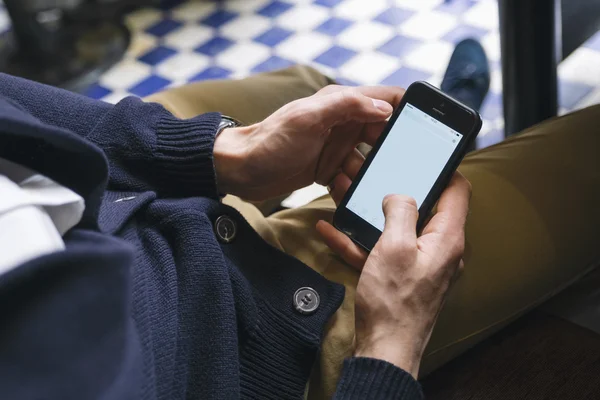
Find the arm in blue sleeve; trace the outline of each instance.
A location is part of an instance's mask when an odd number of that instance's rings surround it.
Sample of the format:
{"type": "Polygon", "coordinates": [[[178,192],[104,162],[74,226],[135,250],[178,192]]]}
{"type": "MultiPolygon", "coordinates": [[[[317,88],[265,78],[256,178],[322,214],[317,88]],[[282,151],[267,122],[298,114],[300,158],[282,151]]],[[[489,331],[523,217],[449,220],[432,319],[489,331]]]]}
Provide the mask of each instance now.
{"type": "Polygon", "coordinates": [[[353,357],[345,361],[341,377],[336,392],[334,396],[334,400],[361,400],[365,399],[382,400],[422,400],[424,397],[420,385],[410,374],[394,365],[384,361],[370,358],[360,357],[353,357]]]}
{"type": "Polygon", "coordinates": [[[127,98],[115,105],[94,100],[62,90],[0,73],[0,94],[43,123],[71,131],[89,140],[101,148],[108,158],[110,175],[108,188],[112,190],[137,191],[151,190],[168,197],[204,196],[218,197],[213,160],[214,139],[220,120],[220,113],[208,113],[189,120],[181,120],[175,117],[159,104],[146,103],[134,97],[127,98]]]}

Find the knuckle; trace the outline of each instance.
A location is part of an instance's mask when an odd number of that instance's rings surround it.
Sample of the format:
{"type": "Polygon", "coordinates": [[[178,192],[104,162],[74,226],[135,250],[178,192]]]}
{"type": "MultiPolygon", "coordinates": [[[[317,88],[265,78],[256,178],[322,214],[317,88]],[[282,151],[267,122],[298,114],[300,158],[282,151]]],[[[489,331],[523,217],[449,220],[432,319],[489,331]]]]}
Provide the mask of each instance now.
{"type": "Polygon", "coordinates": [[[305,102],[297,102],[292,104],[291,105],[286,114],[286,124],[293,126],[304,126],[308,122],[315,120],[310,115],[314,113],[310,109],[305,102]]]}
{"type": "Polygon", "coordinates": [[[415,199],[409,196],[398,194],[393,194],[391,195],[387,195],[384,199],[385,203],[389,206],[396,208],[400,208],[408,210],[417,210],[417,204],[415,199]]]}
{"type": "Polygon", "coordinates": [[[464,255],[465,251],[465,241],[464,236],[460,235],[457,235],[452,241],[452,245],[450,251],[450,257],[453,261],[457,260],[460,261],[464,255]]]}
{"type": "Polygon", "coordinates": [[[319,90],[320,95],[321,94],[328,94],[333,93],[340,90],[342,87],[342,86],[335,84],[330,84],[319,90]]]}
{"type": "Polygon", "coordinates": [[[407,208],[412,209],[417,209],[417,204],[416,200],[412,197],[408,196],[402,196],[401,201],[407,208]]]}
{"type": "Polygon", "coordinates": [[[343,103],[347,106],[353,108],[357,108],[361,106],[362,104],[362,96],[359,92],[354,89],[349,89],[341,92],[343,103]]]}

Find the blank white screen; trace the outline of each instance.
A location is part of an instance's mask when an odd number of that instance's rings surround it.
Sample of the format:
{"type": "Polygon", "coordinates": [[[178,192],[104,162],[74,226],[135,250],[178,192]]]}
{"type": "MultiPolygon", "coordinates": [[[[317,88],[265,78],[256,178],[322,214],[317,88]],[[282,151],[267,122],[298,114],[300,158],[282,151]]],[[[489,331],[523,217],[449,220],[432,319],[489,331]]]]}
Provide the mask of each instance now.
{"type": "Polygon", "coordinates": [[[412,105],[407,103],[353,194],[346,207],[382,232],[384,225],[384,217],[382,209],[383,198],[389,194],[401,194],[413,197],[417,202],[419,209],[462,138],[461,134],[441,123],[412,105]]]}

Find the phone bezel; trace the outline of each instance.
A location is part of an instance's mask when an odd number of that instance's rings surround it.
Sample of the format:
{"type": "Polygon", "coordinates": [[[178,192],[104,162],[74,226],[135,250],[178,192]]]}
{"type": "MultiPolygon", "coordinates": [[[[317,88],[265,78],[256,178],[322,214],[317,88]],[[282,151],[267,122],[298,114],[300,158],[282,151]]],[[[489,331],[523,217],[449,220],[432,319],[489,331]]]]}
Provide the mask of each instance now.
{"type": "Polygon", "coordinates": [[[336,228],[347,235],[356,243],[368,251],[372,249],[378,240],[381,234],[379,230],[347,208],[347,204],[360,181],[394,125],[398,117],[408,103],[429,115],[438,121],[461,133],[463,137],[438,177],[435,183],[419,209],[419,218],[415,230],[420,231],[443,191],[481,129],[482,123],[480,115],[474,110],[457,101],[426,82],[419,81],[411,84],[405,93],[401,102],[393,114],[381,135],[371,151],[336,211],[333,222],[336,228]]]}

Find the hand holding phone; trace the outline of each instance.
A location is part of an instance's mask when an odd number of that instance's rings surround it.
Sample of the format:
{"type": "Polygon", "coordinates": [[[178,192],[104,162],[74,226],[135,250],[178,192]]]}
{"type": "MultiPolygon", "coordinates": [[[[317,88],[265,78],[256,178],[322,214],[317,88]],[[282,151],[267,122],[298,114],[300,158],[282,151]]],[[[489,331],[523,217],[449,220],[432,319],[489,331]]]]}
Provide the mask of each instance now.
{"type": "Polygon", "coordinates": [[[367,251],[371,250],[381,235],[385,220],[381,205],[384,197],[389,194],[400,194],[410,196],[416,200],[419,213],[419,217],[415,225],[416,232],[421,229],[430,212],[481,128],[481,118],[477,112],[465,106],[424,82],[416,82],[408,88],[399,107],[390,119],[386,128],[366,160],[336,211],[334,218],[334,225],[367,251]]]}
{"type": "Polygon", "coordinates": [[[481,122],[477,114],[425,84],[411,86],[378,142],[358,173],[354,172],[338,175],[336,181],[345,185],[335,185],[331,195],[339,205],[334,220],[338,230],[323,220],[317,224],[317,229],[328,246],[350,265],[361,271],[355,298],[356,347],[355,356],[380,359],[390,362],[417,377],[421,358],[446,294],[462,264],[464,245],[464,229],[470,197],[470,183],[455,170],[480,128],[481,122]],[[369,191],[364,192],[365,203],[372,204],[374,208],[364,211],[365,220],[346,208],[362,180],[371,179],[367,187],[379,185],[371,197],[369,191]],[[382,147],[391,145],[388,149],[395,150],[402,144],[414,164],[402,167],[403,160],[393,151],[384,152],[381,163],[388,166],[369,178],[367,174],[380,153],[382,147]],[[420,233],[418,231],[439,197],[438,210],[420,233]],[[427,134],[430,145],[441,145],[432,152],[415,135],[427,134]],[[431,114],[442,108],[448,110],[448,101],[452,101],[448,111],[432,122],[431,114]],[[456,143],[445,141],[444,132],[459,138],[456,143]],[[397,124],[408,104],[409,117],[397,124]],[[383,217],[381,224],[373,217],[379,209],[383,217]],[[396,135],[396,140],[385,142],[390,135],[396,135]],[[424,163],[426,168],[418,170],[419,165],[424,163]],[[434,132],[429,131],[432,126],[439,129],[434,132]],[[404,187],[393,186],[401,181],[404,187]],[[415,183],[416,176],[424,180],[415,183]],[[406,195],[389,195],[389,193],[402,193],[406,195]],[[350,236],[341,232],[349,229],[350,236]],[[349,178],[355,180],[349,187],[349,178]]]}
{"type": "Polygon", "coordinates": [[[460,268],[464,247],[464,228],[470,196],[470,183],[457,172],[440,198],[437,212],[419,236],[414,228],[418,218],[416,202],[408,196],[395,195],[387,196],[384,201],[385,227],[380,239],[368,256],[346,236],[322,220],[317,227],[327,244],[345,260],[358,269],[362,269],[355,296],[356,349],[355,356],[380,359],[390,362],[417,377],[421,359],[445,296],[460,268]]]}

